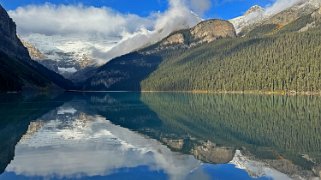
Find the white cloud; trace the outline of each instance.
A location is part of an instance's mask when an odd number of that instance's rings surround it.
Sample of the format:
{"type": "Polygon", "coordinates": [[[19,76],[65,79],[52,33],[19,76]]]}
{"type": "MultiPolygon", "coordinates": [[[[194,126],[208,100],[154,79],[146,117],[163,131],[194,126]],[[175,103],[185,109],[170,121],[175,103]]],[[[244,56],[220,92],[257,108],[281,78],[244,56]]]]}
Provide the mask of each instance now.
{"type": "MultiPolygon", "coordinates": [[[[6,171],[31,178],[35,176],[47,179],[51,179],[55,177],[58,179],[77,179],[81,177],[104,176],[112,175],[120,169],[125,168],[132,168],[140,166],[148,166],[151,171],[162,171],[168,175],[170,179],[186,179],[192,171],[201,170],[201,162],[190,155],[185,155],[173,152],[168,148],[157,141],[137,133],[113,124],[109,121],[99,116],[89,116],[84,113],[76,114],[69,113],[69,115],[61,116],[53,116],[57,119],[51,120],[49,117],[30,123],[40,128],[35,131],[28,131],[16,147],[14,160],[7,166],[6,171]]],[[[60,107],[59,110],[64,109],[72,109],[72,107],[60,107]]]]}
{"type": "Polygon", "coordinates": [[[150,18],[143,18],[133,14],[122,14],[109,8],[103,7],[99,8],[95,7],[87,7],[80,5],[72,6],[74,5],[60,5],[47,4],[38,6],[31,5],[24,7],[20,7],[13,11],[9,11],[10,15],[18,25],[18,33],[22,35],[37,33],[47,35],[63,35],[67,36],[71,34],[94,34],[104,36],[118,36],[125,32],[134,32],[142,26],[149,28],[152,22],[150,18]]]}
{"type": "Polygon", "coordinates": [[[189,8],[187,1],[177,0],[171,0],[169,9],[163,13],[159,14],[155,14],[152,16],[156,17],[154,26],[152,30],[147,30],[145,27],[136,32],[131,34],[127,34],[115,47],[110,50],[106,52],[95,52],[98,54],[105,56],[109,59],[124,54],[124,52],[129,52],[145,46],[156,42],[162,39],[174,31],[191,27],[199,23],[202,19],[189,8]]]}
{"type": "Polygon", "coordinates": [[[201,15],[202,15],[211,8],[211,4],[212,4],[210,0],[190,0],[190,5],[192,8],[192,10],[201,15]]]}
{"type": "Polygon", "coordinates": [[[286,9],[291,7],[296,4],[301,2],[305,2],[307,0],[276,0],[272,5],[267,7],[266,10],[266,14],[271,15],[278,13],[286,9]]]}
{"type": "Polygon", "coordinates": [[[17,24],[18,34],[24,39],[31,41],[36,39],[35,37],[41,37],[47,41],[53,39],[49,42],[44,42],[40,39],[30,43],[35,43],[38,49],[42,50],[42,43],[46,45],[45,50],[51,49],[59,49],[69,53],[76,50],[79,58],[84,52],[90,55],[100,64],[104,63],[112,58],[129,52],[160,40],[165,37],[173,31],[193,26],[201,20],[193,11],[200,15],[207,11],[210,5],[209,0],[173,0],[169,0],[169,8],[163,12],[153,12],[147,17],[143,17],[133,14],[123,14],[107,7],[88,7],[81,5],[57,5],[49,4],[20,7],[13,11],[8,12],[17,24]],[[81,47],[70,48],[70,44],[82,44],[81,47]],[[96,44],[88,48],[88,44],[96,44]],[[64,49],[60,47],[69,47],[64,49]],[[86,45],[86,49],[82,48],[86,45]]]}

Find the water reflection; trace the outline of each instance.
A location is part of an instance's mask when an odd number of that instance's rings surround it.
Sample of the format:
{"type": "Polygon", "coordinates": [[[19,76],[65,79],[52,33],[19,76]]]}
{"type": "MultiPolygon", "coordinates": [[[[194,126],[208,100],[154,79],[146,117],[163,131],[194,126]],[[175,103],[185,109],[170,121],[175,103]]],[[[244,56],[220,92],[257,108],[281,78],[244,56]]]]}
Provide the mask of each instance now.
{"type": "Polygon", "coordinates": [[[66,101],[70,100],[67,96],[62,96],[34,95],[30,95],[26,96],[9,94],[4,96],[0,96],[0,146],[0,174],[4,171],[9,162],[13,159],[14,155],[15,146],[26,131],[31,120],[35,120],[52,109],[62,105],[66,101]]]}
{"type": "Polygon", "coordinates": [[[177,179],[179,177],[183,177],[195,168],[199,166],[200,162],[191,157],[173,153],[168,149],[155,140],[147,138],[129,130],[112,124],[104,118],[97,116],[90,116],[80,113],[73,117],[72,121],[66,122],[56,119],[40,120],[31,124],[26,134],[19,143],[16,149],[16,153],[15,160],[8,166],[7,171],[13,171],[18,174],[23,174],[26,176],[33,176],[54,177],[54,176],[71,178],[83,175],[88,176],[104,176],[115,172],[122,168],[133,168],[141,166],[149,167],[150,170],[156,172],[165,171],[167,175],[173,179],[177,179]],[[30,162],[35,163],[30,166],[30,162]]]}
{"type": "Polygon", "coordinates": [[[172,129],[180,129],[184,132],[197,139],[204,139],[226,146],[242,150],[243,154],[248,154],[270,166],[294,178],[301,177],[307,179],[317,176],[320,177],[321,167],[320,168],[321,160],[321,97],[306,97],[266,96],[244,95],[224,95],[186,94],[175,94],[163,93],[161,94],[143,94],[142,99],[153,111],[157,113],[167,127],[172,127],[172,129]]]}
{"type": "Polygon", "coordinates": [[[155,179],[265,179],[316,178],[320,176],[320,137],[319,132],[321,125],[319,106],[321,105],[320,98],[314,97],[284,97],[229,95],[207,95],[160,93],[112,93],[90,94],[66,94],[58,97],[46,99],[39,104],[34,100],[28,102],[33,108],[15,105],[26,103],[20,99],[11,103],[15,107],[9,114],[6,106],[0,104],[0,111],[5,119],[16,118],[18,123],[11,127],[9,121],[3,121],[3,125],[9,127],[0,129],[0,138],[17,137],[8,143],[2,141],[0,146],[10,150],[12,155],[5,155],[7,160],[3,162],[5,170],[0,179],[76,179],[129,179],[139,179],[143,178],[155,179]],[[15,151],[14,159],[10,162],[13,157],[15,151]]]}

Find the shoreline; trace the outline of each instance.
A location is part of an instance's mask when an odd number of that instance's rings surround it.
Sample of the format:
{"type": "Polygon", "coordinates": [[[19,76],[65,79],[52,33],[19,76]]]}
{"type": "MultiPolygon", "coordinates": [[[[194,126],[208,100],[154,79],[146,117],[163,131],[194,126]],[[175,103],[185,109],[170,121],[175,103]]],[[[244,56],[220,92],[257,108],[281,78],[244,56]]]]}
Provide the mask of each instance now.
{"type": "Polygon", "coordinates": [[[145,91],[147,90],[139,91],[91,91],[71,90],[66,90],[66,92],[86,93],[124,93],[128,92],[145,93],[182,93],[201,94],[242,94],[247,95],[245,94],[258,95],[272,95],[291,96],[321,96],[321,91],[319,92],[312,92],[308,91],[304,92],[288,91],[261,91],[257,90],[245,91],[209,91],[203,90],[183,91],[145,91]]]}

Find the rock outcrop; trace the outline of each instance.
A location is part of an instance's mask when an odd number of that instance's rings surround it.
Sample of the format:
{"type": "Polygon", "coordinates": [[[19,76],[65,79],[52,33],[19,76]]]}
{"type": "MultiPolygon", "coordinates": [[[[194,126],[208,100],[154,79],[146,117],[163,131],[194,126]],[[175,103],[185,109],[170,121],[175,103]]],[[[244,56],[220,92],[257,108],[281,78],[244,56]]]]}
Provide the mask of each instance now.
{"type": "Polygon", "coordinates": [[[220,147],[210,142],[206,142],[200,146],[194,147],[193,151],[192,149],[192,154],[198,159],[205,162],[217,164],[222,164],[229,163],[233,158],[235,153],[235,149],[226,147],[220,147]]]}
{"type": "Polygon", "coordinates": [[[165,47],[178,45],[182,45],[186,47],[191,47],[204,43],[209,43],[221,38],[232,38],[236,37],[236,33],[233,24],[227,21],[213,19],[215,20],[210,20],[204,21],[200,23],[191,29],[183,30],[173,33],[163,40],[160,45],[161,47],[165,47]]]}
{"type": "Polygon", "coordinates": [[[33,60],[42,60],[46,58],[46,56],[39,51],[35,46],[30,43],[26,41],[22,41],[23,44],[27,49],[29,53],[29,54],[33,60]]]}
{"type": "Polygon", "coordinates": [[[222,38],[232,38],[236,37],[236,33],[233,24],[227,21],[217,20],[208,20],[210,21],[205,21],[199,24],[190,30],[193,38],[196,42],[196,44],[201,43],[207,42],[208,43],[216,40],[222,38]]]}
{"type": "Polygon", "coordinates": [[[162,138],[161,141],[169,147],[174,150],[182,150],[182,149],[184,145],[184,140],[182,139],[174,139],[162,138]]]}

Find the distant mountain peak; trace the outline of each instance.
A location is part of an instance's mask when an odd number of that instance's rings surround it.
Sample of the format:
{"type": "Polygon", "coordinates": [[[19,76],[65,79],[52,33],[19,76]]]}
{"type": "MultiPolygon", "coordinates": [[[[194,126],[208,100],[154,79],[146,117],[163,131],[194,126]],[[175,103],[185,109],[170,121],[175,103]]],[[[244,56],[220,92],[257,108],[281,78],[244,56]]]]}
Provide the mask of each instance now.
{"type": "Polygon", "coordinates": [[[244,16],[254,13],[260,13],[264,12],[264,8],[262,8],[262,7],[258,5],[253,5],[255,6],[252,6],[249,10],[245,12],[244,16]]]}
{"type": "Polygon", "coordinates": [[[243,28],[251,25],[259,21],[260,21],[265,18],[264,15],[265,9],[258,5],[253,5],[255,6],[250,7],[248,11],[245,12],[243,16],[237,17],[233,19],[230,20],[230,21],[234,26],[238,35],[242,30],[243,28]]]}
{"type": "Polygon", "coordinates": [[[320,8],[321,4],[321,0],[299,0],[294,3],[288,5],[290,6],[286,8],[281,8],[278,6],[271,6],[265,9],[257,5],[251,7],[244,15],[230,20],[233,24],[238,34],[242,32],[244,33],[248,32],[252,30],[258,26],[264,25],[273,24],[280,26],[284,26],[294,21],[303,16],[308,15],[320,8]]]}

